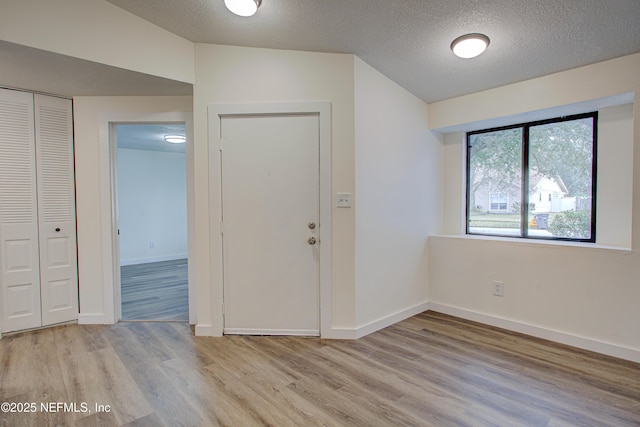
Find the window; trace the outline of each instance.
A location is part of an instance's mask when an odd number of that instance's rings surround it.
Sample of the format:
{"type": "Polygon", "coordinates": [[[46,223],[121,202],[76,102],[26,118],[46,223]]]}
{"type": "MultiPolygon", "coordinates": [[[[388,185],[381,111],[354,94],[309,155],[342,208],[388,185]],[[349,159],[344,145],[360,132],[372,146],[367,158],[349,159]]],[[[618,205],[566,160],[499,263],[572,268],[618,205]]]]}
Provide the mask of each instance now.
{"type": "Polygon", "coordinates": [[[502,210],[506,212],[508,205],[508,195],[506,194],[492,194],[491,197],[491,210],[498,211],[502,210]]]}
{"type": "Polygon", "coordinates": [[[597,112],[584,114],[467,133],[467,234],[473,234],[595,242],[596,166],[597,112]]]}

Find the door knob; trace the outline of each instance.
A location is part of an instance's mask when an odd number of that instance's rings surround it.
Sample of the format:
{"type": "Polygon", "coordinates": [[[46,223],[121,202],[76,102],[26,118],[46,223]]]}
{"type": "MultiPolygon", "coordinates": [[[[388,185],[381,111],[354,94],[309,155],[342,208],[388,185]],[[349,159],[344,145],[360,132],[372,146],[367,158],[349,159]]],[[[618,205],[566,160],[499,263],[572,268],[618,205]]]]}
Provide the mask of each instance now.
{"type": "Polygon", "coordinates": [[[316,243],[316,238],[312,236],[313,237],[309,237],[307,242],[308,242],[309,245],[315,245],[316,243]]]}
{"type": "Polygon", "coordinates": [[[308,228],[312,230],[316,228],[316,226],[315,222],[311,222],[308,224],[308,228]]]}
{"type": "Polygon", "coordinates": [[[55,230],[56,232],[60,232],[61,230],[58,226],[55,230]]]}

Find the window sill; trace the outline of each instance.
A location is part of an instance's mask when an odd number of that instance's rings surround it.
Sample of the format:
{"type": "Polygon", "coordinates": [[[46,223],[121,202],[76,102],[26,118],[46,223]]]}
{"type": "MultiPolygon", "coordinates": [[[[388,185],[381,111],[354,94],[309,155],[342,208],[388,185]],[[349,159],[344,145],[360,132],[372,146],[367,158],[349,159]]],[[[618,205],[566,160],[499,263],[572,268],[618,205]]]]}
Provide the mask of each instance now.
{"type": "Polygon", "coordinates": [[[596,243],[591,243],[564,241],[550,240],[527,239],[515,237],[500,237],[496,236],[466,235],[433,235],[433,237],[470,240],[475,240],[508,243],[514,245],[530,246],[531,245],[538,245],[550,247],[567,247],[594,250],[609,251],[616,253],[628,255],[632,252],[631,248],[615,246],[600,245],[596,243]]]}

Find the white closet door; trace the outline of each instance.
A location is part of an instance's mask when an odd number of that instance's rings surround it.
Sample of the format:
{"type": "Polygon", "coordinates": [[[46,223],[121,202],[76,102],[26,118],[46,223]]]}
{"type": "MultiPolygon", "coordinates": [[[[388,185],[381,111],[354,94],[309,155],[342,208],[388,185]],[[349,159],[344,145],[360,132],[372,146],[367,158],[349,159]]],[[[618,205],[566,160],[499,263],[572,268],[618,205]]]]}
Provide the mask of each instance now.
{"type": "Polygon", "coordinates": [[[7,332],[41,326],[40,286],[36,186],[33,95],[29,93],[0,89],[0,250],[2,331],[7,332]]]}
{"type": "Polygon", "coordinates": [[[78,303],[74,170],[72,116],[71,101],[42,95],[35,95],[35,120],[39,225],[42,325],[48,325],[77,319],[78,303]]]}

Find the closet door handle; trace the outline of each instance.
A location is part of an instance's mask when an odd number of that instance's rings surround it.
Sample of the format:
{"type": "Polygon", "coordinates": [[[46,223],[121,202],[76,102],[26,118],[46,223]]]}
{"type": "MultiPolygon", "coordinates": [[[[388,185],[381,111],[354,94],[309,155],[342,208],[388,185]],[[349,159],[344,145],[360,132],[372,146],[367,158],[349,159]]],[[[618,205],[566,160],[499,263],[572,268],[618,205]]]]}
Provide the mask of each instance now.
{"type": "Polygon", "coordinates": [[[60,232],[61,230],[58,226],[55,230],[56,232],[60,232]]]}

